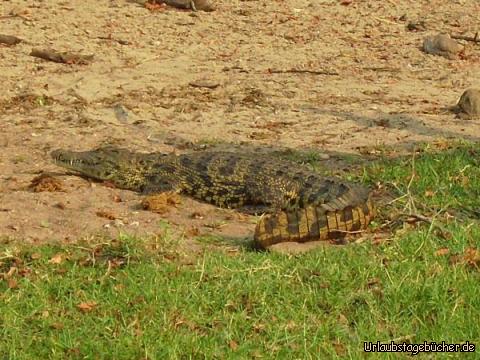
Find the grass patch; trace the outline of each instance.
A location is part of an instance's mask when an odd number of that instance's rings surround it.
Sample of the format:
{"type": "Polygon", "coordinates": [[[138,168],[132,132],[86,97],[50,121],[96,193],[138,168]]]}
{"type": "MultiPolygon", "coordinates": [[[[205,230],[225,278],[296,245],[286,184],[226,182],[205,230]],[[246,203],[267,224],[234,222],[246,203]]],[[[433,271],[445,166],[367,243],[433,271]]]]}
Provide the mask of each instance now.
{"type": "MultiPolygon", "coordinates": [[[[154,242],[126,237],[114,241],[75,245],[48,245],[28,248],[8,242],[0,245],[0,354],[9,359],[70,358],[132,359],[291,358],[311,359],[326,358],[364,358],[363,341],[422,343],[426,341],[480,344],[480,254],[479,250],[480,232],[474,210],[480,208],[479,192],[478,146],[461,145],[440,154],[426,149],[413,158],[384,161],[371,165],[361,177],[369,184],[382,184],[400,198],[395,204],[398,211],[416,211],[433,219],[445,231],[437,232],[434,226],[414,224],[396,230],[388,241],[377,244],[369,242],[348,246],[328,247],[300,256],[291,257],[244,250],[231,254],[209,249],[193,260],[175,252],[175,245],[167,236],[154,242]]],[[[376,354],[381,359],[411,358],[407,353],[376,354]]],[[[430,358],[459,358],[458,353],[435,353],[430,358]]],[[[461,357],[476,358],[471,352],[461,357]]]]}
{"type": "Polygon", "coordinates": [[[413,155],[403,159],[378,162],[369,168],[363,179],[372,183],[381,183],[396,189],[398,194],[402,195],[411,194],[415,199],[416,203],[423,207],[445,212],[449,210],[458,211],[469,211],[472,215],[478,214],[480,207],[480,146],[471,144],[465,144],[456,146],[449,150],[440,152],[427,148],[413,155]]]}

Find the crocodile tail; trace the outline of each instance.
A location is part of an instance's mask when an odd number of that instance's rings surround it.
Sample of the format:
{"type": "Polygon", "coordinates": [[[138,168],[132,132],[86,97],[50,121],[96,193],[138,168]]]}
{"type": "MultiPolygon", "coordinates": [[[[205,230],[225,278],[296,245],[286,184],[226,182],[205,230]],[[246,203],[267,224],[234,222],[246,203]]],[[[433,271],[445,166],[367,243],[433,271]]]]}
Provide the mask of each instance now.
{"type": "Polygon", "coordinates": [[[365,229],[376,214],[375,208],[368,192],[361,189],[351,189],[343,195],[327,203],[315,205],[310,205],[294,210],[283,211],[272,214],[264,215],[257,224],[254,237],[255,243],[262,248],[281,242],[303,242],[317,240],[326,240],[343,238],[349,233],[365,229]]]}

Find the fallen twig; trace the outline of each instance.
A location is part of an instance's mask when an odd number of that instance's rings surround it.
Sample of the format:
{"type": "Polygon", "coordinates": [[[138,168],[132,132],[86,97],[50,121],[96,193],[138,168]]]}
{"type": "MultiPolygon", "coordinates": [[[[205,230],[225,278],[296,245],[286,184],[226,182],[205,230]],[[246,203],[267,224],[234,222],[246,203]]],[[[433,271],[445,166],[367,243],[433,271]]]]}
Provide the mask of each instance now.
{"type": "Polygon", "coordinates": [[[397,73],[397,72],[401,71],[401,68],[395,67],[364,67],[363,70],[375,71],[382,72],[393,72],[397,73]]]}
{"type": "Polygon", "coordinates": [[[423,215],[414,213],[415,214],[400,214],[407,217],[415,221],[422,221],[429,224],[432,224],[434,220],[433,219],[423,215]]]}
{"type": "Polygon", "coordinates": [[[217,88],[220,84],[218,82],[207,80],[197,80],[195,81],[189,82],[189,85],[193,87],[200,88],[204,88],[213,89],[217,88]]]}
{"type": "Polygon", "coordinates": [[[459,35],[451,35],[451,37],[452,39],[470,41],[476,43],[480,43],[480,39],[479,32],[476,32],[474,36],[473,37],[469,36],[459,35]]]}
{"type": "Polygon", "coordinates": [[[268,72],[272,74],[283,73],[305,73],[317,75],[327,75],[332,76],[339,75],[339,73],[334,71],[323,70],[319,70],[299,69],[290,69],[284,70],[268,69],[268,72]]]}
{"type": "Polygon", "coordinates": [[[94,55],[87,55],[75,54],[67,52],[58,52],[54,50],[48,49],[32,49],[30,55],[35,57],[42,58],[42,59],[59,63],[72,64],[87,64],[93,59],[94,55]]]}
{"type": "Polygon", "coordinates": [[[121,45],[130,45],[131,43],[129,41],[120,39],[115,39],[110,36],[98,36],[97,39],[113,41],[114,42],[116,42],[121,45]]]}
{"type": "Polygon", "coordinates": [[[29,18],[17,13],[10,13],[12,14],[4,15],[0,16],[0,20],[12,18],[18,17],[24,20],[30,20],[29,18]]]}
{"type": "Polygon", "coordinates": [[[14,36],[6,35],[1,35],[0,33],[0,43],[8,45],[15,45],[21,42],[23,40],[14,36]]]}

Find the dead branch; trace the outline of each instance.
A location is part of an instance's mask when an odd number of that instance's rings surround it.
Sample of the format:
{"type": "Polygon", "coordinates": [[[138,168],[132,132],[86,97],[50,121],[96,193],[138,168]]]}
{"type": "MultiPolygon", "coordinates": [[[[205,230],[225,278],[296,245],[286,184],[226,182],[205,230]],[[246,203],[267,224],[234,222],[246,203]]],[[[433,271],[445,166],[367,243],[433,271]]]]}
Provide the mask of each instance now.
{"type": "Polygon", "coordinates": [[[29,18],[20,14],[16,13],[10,13],[12,14],[4,15],[0,16],[0,20],[6,19],[13,18],[17,17],[27,21],[30,20],[29,18]]]}
{"type": "Polygon", "coordinates": [[[94,55],[85,55],[77,54],[66,52],[58,52],[54,50],[50,49],[32,49],[30,55],[35,57],[42,58],[42,59],[59,63],[70,64],[80,64],[84,65],[89,63],[93,59],[94,55]]]}
{"type": "Polygon", "coordinates": [[[423,215],[415,213],[413,214],[408,214],[404,213],[400,215],[407,217],[407,219],[411,219],[415,222],[416,221],[421,221],[430,224],[432,224],[434,220],[433,219],[423,215]]]}
{"type": "Polygon", "coordinates": [[[332,76],[339,75],[339,73],[334,71],[323,70],[319,70],[299,69],[290,69],[284,70],[272,69],[268,69],[268,72],[272,74],[291,73],[306,73],[316,75],[327,75],[332,76]]]}
{"type": "Polygon", "coordinates": [[[117,43],[121,45],[130,45],[131,43],[129,41],[121,39],[115,39],[110,36],[98,36],[97,39],[112,41],[117,43]]]}
{"type": "Polygon", "coordinates": [[[452,40],[453,39],[469,41],[476,43],[480,43],[480,39],[479,32],[476,32],[474,36],[473,37],[469,36],[459,35],[451,35],[452,40]]]}
{"type": "Polygon", "coordinates": [[[21,42],[23,40],[14,36],[6,35],[1,35],[0,33],[0,43],[5,44],[11,46],[11,45],[15,45],[21,42]]]}

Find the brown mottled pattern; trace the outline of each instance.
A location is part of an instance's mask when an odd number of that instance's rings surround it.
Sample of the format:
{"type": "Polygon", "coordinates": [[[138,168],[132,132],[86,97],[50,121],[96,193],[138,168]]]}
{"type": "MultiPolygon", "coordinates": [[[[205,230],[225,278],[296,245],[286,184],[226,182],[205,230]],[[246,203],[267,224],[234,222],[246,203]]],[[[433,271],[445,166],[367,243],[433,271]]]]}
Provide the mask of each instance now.
{"type": "Polygon", "coordinates": [[[374,214],[373,206],[369,198],[369,191],[363,187],[332,178],[327,178],[293,162],[282,160],[266,155],[208,151],[180,155],[155,153],[148,154],[136,153],[124,149],[108,146],[90,151],[78,152],[59,150],[52,152],[52,157],[57,164],[85,176],[111,182],[118,187],[146,193],[170,191],[176,191],[221,207],[237,208],[257,206],[269,213],[261,219],[256,229],[255,239],[258,244],[264,247],[278,242],[289,241],[307,241],[311,239],[325,239],[366,227],[374,214]]]}
{"type": "Polygon", "coordinates": [[[327,209],[325,204],[305,207],[290,211],[283,211],[271,214],[264,215],[257,224],[254,237],[256,244],[261,247],[266,248],[277,243],[288,241],[303,242],[314,240],[322,240],[343,238],[349,233],[355,232],[359,230],[365,229],[376,214],[372,200],[368,198],[361,203],[332,211],[327,209]]]}

